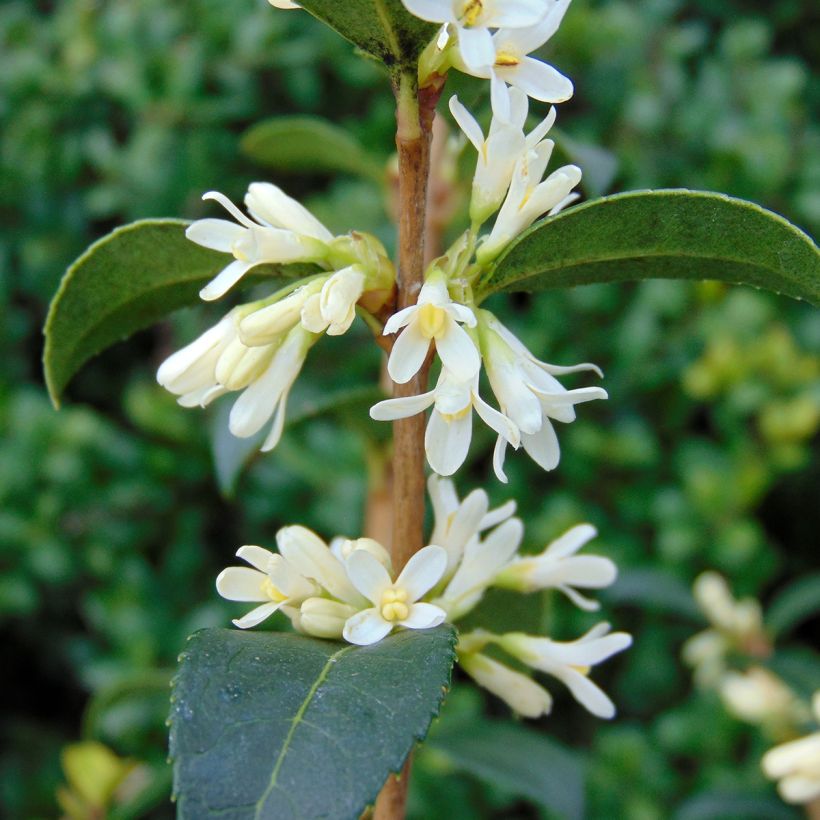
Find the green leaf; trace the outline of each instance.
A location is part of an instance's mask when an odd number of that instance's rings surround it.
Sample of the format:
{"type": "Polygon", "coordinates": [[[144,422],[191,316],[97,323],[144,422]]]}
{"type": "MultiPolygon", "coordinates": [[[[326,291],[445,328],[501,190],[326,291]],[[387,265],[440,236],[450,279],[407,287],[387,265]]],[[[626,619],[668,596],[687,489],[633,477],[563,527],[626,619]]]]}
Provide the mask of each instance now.
{"type": "Polygon", "coordinates": [[[767,609],[766,622],[773,635],[781,635],[789,631],[806,620],[820,614],[820,572],[796,580],[776,596],[767,609]]]}
{"type": "Polygon", "coordinates": [[[449,686],[456,635],[449,625],[429,630],[400,632],[370,647],[360,647],[285,633],[208,629],[195,634],[186,648],[172,697],[171,752],[174,759],[174,781],[179,820],[217,818],[248,819],[356,818],[374,799],[390,772],[398,772],[416,740],[424,738],[449,686]]]}
{"type": "Polygon", "coordinates": [[[797,815],[779,800],[766,794],[751,794],[747,792],[712,791],[696,795],[683,803],[673,815],[673,820],[789,820],[797,815]]]}
{"type": "Polygon", "coordinates": [[[811,239],[785,219],[754,204],[720,194],[682,190],[634,191],[594,200],[540,221],[515,239],[485,276],[479,289],[481,297],[497,291],[535,290],[601,282],[632,281],[654,278],[712,280],[752,285],[820,305],[820,251],[811,239]]]}
{"type": "Polygon", "coordinates": [[[300,0],[300,5],[314,16],[326,23],[344,37],[368,54],[383,62],[389,67],[410,67],[414,65],[420,53],[436,33],[437,27],[411,15],[399,0],[300,0]]]}
{"type": "Polygon", "coordinates": [[[677,577],[665,571],[646,568],[620,570],[616,583],[601,592],[602,599],[610,605],[635,606],[646,610],[682,616],[693,621],[700,622],[704,620],[702,615],[689,588],[677,577]]]}
{"type": "MultiPolygon", "coordinates": [[[[199,290],[230,261],[225,254],[203,248],[186,239],[184,230],[188,223],[180,220],[160,219],[139,221],[119,228],[93,244],[68,269],[51,304],[45,327],[44,371],[49,392],[55,406],[59,406],[59,397],[70,380],[88,359],[118,341],[158,321],[178,308],[197,303],[199,290]]],[[[313,269],[304,265],[273,266],[261,265],[253,269],[249,283],[261,276],[289,279],[305,276],[313,269]]]]}
{"type": "MultiPolygon", "coordinates": [[[[229,498],[233,496],[240,475],[260,453],[260,448],[268,432],[266,427],[253,436],[240,439],[229,432],[228,424],[232,401],[220,401],[216,408],[211,427],[211,447],[218,486],[223,495],[229,498]]],[[[286,421],[286,429],[323,415],[332,415],[350,426],[365,426],[370,430],[383,430],[383,426],[378,426],[369,418],[368,411],[372,405],[385,398],[384,392],[379,387],[358,387],[328,393],[317,399],[310,400],[292,401],[286,421]]]]}
{"type": "Polygon", "coordinates": [[[580,820],[584,815],[584,772],[580,756],[539,732],[520,724],[478,718],[456,730],[435,733],[430,739],[426,748],[440,756],[452,767],[513,794],[530,800],[568,820],[580,820]]]}
{"type": "Polygon", "coordinates": [[[820,655],[805,647],[790,647],[783,649],[778,649],[766,662],[767,667],[786,682],[789,687],[805,700],[809,701],[817,690],[820,679],[820,655]]]}
{"type": "Polygon", "coordinates": [[[262,165],[275,170],[317,173],[333,173],[340,172],[360,176],[382,183],[385,176],[384,162],[370,153],[355,139],[343,129],[321,118],[305,116],[284,116],[265,120],[251,127],[241,138],[240,147],[245,155],[262,165]]]}

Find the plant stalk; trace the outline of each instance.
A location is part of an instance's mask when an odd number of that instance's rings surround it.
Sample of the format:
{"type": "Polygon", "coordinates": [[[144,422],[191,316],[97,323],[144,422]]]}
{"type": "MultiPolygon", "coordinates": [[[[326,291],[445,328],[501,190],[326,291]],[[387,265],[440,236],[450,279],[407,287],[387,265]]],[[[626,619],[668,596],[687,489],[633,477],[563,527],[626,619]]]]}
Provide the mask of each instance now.
{"type": "MultiPolygon", "coordinates": [[[[425,251],[427,198],[433,118],[440,87],[419,93],[416,71],[401,73],[395,88],[397,103],[397,131],[396,138],[399,166],[399,216],[397,298],[397,310],[415,304],[423,282],[425,251]]],[[[394,571],[398,572],[424,544],[425,483],[424,414],[419,415],[395,421],[393,425],[393,452],[392,475],[393,487],[391,555],[394,571]]],[[[373,815],[374,820],[404,820],[411,761],[409,755],[400,775],[389,777],[377,799],[373,815]]],[[[426,362],[415,377],[405,384],[393,383],[393,397],[416,395],[426,390],[429,366],[426,362]]]]}

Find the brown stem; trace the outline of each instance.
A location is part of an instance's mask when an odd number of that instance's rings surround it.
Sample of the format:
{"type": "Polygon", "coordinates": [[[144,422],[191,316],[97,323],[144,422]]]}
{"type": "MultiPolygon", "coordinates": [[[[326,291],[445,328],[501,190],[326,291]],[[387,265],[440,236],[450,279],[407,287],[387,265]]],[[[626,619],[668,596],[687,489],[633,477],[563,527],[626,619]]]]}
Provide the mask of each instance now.
{"type": "MultiPolygon", "coordinates": [[[[395,88],[397,101],[397,146],[399,165],[399,237],[397,295],[397,308],[401,309],[416,303],[423,281],[425,254],[425,225],[433,116],[441,85],[419,91],[414,73],[402,73],[395,88]]],[[[394,422],[393,470],[393,523],[390,550],[394,571],[399,572],[413,554],[422,548],[425,505],[425,461],[424,440],[425,420],[422,413],[394,422]]],[[[400,775],[389,777],[375,804],[373,820],[400,820],[404,819],[411,760],[409,755],[400,775]]],[[[405,384],[393,384],[393,397],[416,395],[425,390],[429,365],[425,365],[415,377],[405,384]]]]}
{"type": "Polygon", "coordinates": [[[820,820],[820,798],[819,798],[805,805],[805,808],[808,820],[820,820]]]}

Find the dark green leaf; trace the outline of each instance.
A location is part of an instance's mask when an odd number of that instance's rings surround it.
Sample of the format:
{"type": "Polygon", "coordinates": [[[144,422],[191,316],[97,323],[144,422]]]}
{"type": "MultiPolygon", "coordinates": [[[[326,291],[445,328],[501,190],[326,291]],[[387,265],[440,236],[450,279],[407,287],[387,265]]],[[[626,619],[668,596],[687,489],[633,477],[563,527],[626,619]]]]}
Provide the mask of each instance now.
{"type": "Polygon", "coordinates": [[[789,631],[806,620],[820,614],[820,573],[814,573],[792,583],[778,594],[768,607],[766,618],[767,625],[775,636],[789,631]]]}
{"type": "Polygon", "coordinates": [[[652,611],[679,615],[695,621],[702,621],[703,617],[689,588],[680,580],[670,573],[653,569],[626,569],[620,571],[616,582],[609,588],[602,591],[601,598],[611,605],[629,605],[652,611]]]}
{"type": "Polygon", "coordinates": [[[794,811],[775,798],[767,795],[757,795],[746,792],[723,792],[715,791],[697,795],[685,801],[673,815],[674,820],[790,820],[796,816],[794,811]]]}
{"type": "Polygon", "coordinates": [[[202,630],[191,637],[174,686],[171,735],[179,819],[205,820],[216,817],[233,819],[355,818],[372,802],[390,772],[398,771],[415,741],[424,737],[449,685],[455,640],[453,628],[444,625],[433,630],[400,632],[370,647],[359,647],[287,633],[245,632],[221,629],[202,630]]]}
{"type": "Polygon", "coordinates": [[[384,180],[384,162],[370,153],[343,129],[321,118],[304,116],[288,116],[268,119],[253,126],[243,136],[239,145],[246,155],[260,164],[276,170],[316,173],[330,173],[341,172],[365,177],[380,183],[384,180]]]}
{"type": "Polygon", "coordinates": [[[793,647],[795,648],[778,649],[766,664],[773,672],[784,680],[789,687],[805,700],[809,701],[817,690],[820,679],[820,655],[806,647],[793,647]]]}
{"type": "MultiPolygon", "coordinates": [[[[268,431],[266,427],[255,435],[247,438],[239,438],[231,434],[228,428],[229,417],[232,401],[220,401],[214,414],[211,430],[211,445],[217,482],[221,492],[227,497],[232,497],[241,474],[256,457],[268,431]]],[[[367,426],[369,431],[384,430],[384,426],[379,426],[369,418],[368,409],[386,396],[378,387],[360,387],[328,393],[320,399],[292,401],[286,421],[287,428],[324,415],[332,415],[350,426],[367,426]]]]}
{"type": "Polygon", "coordinates": [[[499,788],[537,803],[561,817],[573,820],[584,817],[584,772],[580,757],[543,734],[521,724],[479,718],[460,729],[436,733],[428,742],[429,749],[444,757],[452,767],[472,775],[499,788]]]}
{"type": "Polygon", "coordinates": [[[325,22],[348,40],[370,55],[384,62],[388,67],[401,66],[410,67],[415,63],[420,52],[435,35],[436,26],[412,16],[398,0],[305,0],[299,4],[317,18],[325,22]]]}
{"type": "MultiPolygon", "coordinates": [[[[45,327],[44,369],[46,381],[52,401],[58,407],[60,395],[73,376],[88,359],[118,341],[158,321],[178,308],[197,303],[199,290],[230,261],[225,254],[203,248],[185,238],[184,229],[188,223],[180,220],[141,220],[119,228],[90,246],[68,269],[51,304],[45,327]]],[[[306,275],[312,268],[302,265],[276,266],[260,265],[253,269],[249,282],[260,276],[291,279],[306,275]]]]}
{"type": "Polygon", "coordinates": [[[601,282],[630,281],[658,278],[710,280],[752,285],[820,305],[820,253],[812,239],[784,219],[751,203],[719,194],[681,190],[630,192],[593,200],[537,223],[512,242],[480,284],[481,296],[501,290],[535,290],[601,282]]]}

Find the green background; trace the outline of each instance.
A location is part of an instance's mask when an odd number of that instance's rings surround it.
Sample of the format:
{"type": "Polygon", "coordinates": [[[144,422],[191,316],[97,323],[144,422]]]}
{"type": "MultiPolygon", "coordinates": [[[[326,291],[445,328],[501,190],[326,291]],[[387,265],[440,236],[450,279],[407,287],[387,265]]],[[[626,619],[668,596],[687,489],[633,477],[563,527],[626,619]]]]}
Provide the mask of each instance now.
{"type": "MultiPolygon", "coordinates": [[[[12,686],[0,709],[0,804],[11,818],[55,817],[60,748],[83,737],[99,738],[118,753],[147,763],[156,806],[131,809],[131,816],[165,817],[167,681],[187,635],[203,626],[225,625],[242,610],[217,598],[212,580],[243,542],[272,545],[278,527],[299,521],[327,536],[360,532],[367,463],[383,430],[355,415],[311,420],[292,429],[275,453],[254,463],[229,499],[218,493],[210,434],[218,419],[180,409],[152,381],[158,362],[205,327],[222,308],[189,310],[97,358],[77,378],[59,415],[49,406],[40,372],[41,323],[63,270],[90,242],[123,222],[149,216],[192,218],[214,212],[198,196],[215,188],[238,200],[250,181],[269,178],[303,198],[335,232],[362,227],[391,242],[382,193],[371,179],[271,172],[239,154],[240,135],[264,117],[293,113],[321,115],[350,130],[381,163],[393,140],[393,104],[381,69],[304,13],[274,11],[262,0],[12,0],[0,6],[0,211],[0,430],[0,636],[12,686]]],[[[555,714],[528,725],[578,750],[584,759],[588,818],[747,817],[693,802],[712,794],[774,798],[757,763],[767,744],[757,732],[728,717],[714,694],[695,691],[679,656],[681,642],[702,627],[685,592],[698,572],[711,567],[725,574],[736,591],[770,600],[794,581],[820,568],[819,554],[820,314],[805,305],[745,288],[654,281],[639,286],[609,285],[487,301],[542,359],[562,364],[593,360],[604,369],[610,401],[581,407],[579,422],[558,431],[564,453],[559,471],[544,475],[520,454],[508,456],[509,487],[498,484],[489,467],[490,436],[478,433],[458,488],[486,487],[494,501],[518,499],[531,550],[579,521],[590,520],[602,532],[595,549],[619,561],[624,581],[606,600],[603,616],[637,635],[634,648],[595,672],[621,709],[615,724],[596,722],[555,685],[555,714]]],[[[559,111],[559,127],[576,141],[606,148],[618,162],[610,191],[675,186],[715,190],[758,201],[815,234],[820,223],[820,84],[812,2],[576,0],[544,56],[575,80],[576,97],[559,111]]],[[[417,759],[410,813],[418,818],[539,817],[547,810],[515,794],[500,778],[478,778],[434,745],[417,759]]],[[[325,340],[309,360],[296,399],[307,404],[327,390],[373,384],[379,358],[362,327],[345,340],[325,340]]],[[[475,725],[481,714],[506,719],[507,709],[459,680],[439,729],[475,725]]],[[[553,637],[573,638],[595,620],[552,597],[529,607],[553,637]]],[[[471,106],[487,109],[484,85],[455,75],[447,86],[471,106]]],[[[817,650],[817,617],[784,636],[784,646],[817,650]]]]}

